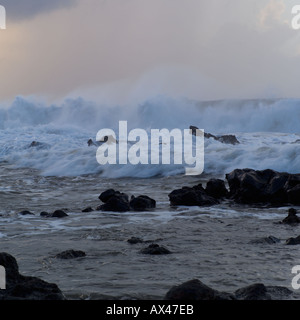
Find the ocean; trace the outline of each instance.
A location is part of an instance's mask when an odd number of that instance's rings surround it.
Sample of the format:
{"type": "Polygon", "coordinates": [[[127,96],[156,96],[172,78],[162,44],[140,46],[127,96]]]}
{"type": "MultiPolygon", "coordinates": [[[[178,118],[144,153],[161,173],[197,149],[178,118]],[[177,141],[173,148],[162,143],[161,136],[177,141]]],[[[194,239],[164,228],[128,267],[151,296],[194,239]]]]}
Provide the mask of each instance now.
{"type": "Polygon", "coordinates": [[[171,207],[168,196],[170,192],[183,186],[193,186],[200,183],[204,185],[211,178],[225,179],[225,174],[237,168],[270,169],[282,172],[300,173],[300,99],[271,99],[206,101],[202,102],[184,99],[159,96],[134,105],[120,105],[110,106],[83,99],[67,99],[57,104],[48,104],[36,98],[17,97],[13,103],[0,106],[0,231],[1,251],[10,253],[17,258],[21,274],[39,277],[46,281],[56,283],[68,299],[162,299],[168,290],[173,286],[196,278],[215,289],[230,292],[247,285],[260,282],[269,285],[285,286],[292,290],[292,267],[299,264],[299,247],[285,245],[285,240],[299,235],[299,227],[278,224],[287,214],[288,207],[253,207],[226,202],[210,207],[171,207]],[[240,143],[236,145],[225,144],[211,138],[205,139],[204,152],[204,172],[197,176],[185,176],[184,165],[99,165],[96,159],[97,146],[88,146],[87,141],[92,138],[95,142],[98,130],[108,127],[117,132],[119,121],[127,121],[129,129],[140,128],[149,131],[153,129],[188,129],[192,124],[213,135],[234,134],[240,143]],[[85,214],[81,211],[88,207],[96,208],[102,203],[97,197],[104,191],[111,188],[132,195],[146,195],[156,200],[157,208],[151,211],[122,213],[94,211],[85,214]],[[160,244],[171,251],[172,255],[150,256],[139,253],[146,243],[132,245],[126,241],[132,237],[139,237],[146,241],[160,244]],[[73,260],[62,260],[55,258],[56,254],[68,249],[83,250],[87,256],[73,260]],[[51,212],[62,208],[69,216],[62,219],[40,217],[42,211],[51,212]],[[260,240],[272,235],[282,241],[270,244],[260,240]],[[29,210],[33,215],[18,215],[22,210],[29,210]]]}

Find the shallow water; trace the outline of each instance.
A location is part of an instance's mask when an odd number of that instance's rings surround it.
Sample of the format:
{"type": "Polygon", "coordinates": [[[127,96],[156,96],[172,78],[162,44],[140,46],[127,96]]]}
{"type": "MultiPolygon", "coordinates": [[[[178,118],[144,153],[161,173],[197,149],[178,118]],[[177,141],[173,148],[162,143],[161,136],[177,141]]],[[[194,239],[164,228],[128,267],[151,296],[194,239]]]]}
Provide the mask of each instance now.
{"type": "Polygon", "coordinates": [[[241,287],[260,282],[269,285],[285,286],[291,289],[292,274],[290,269],[299,263],[300,246],[285,246],[285,239],[300,235],[300,227],[292,227],[276,223],[285,217],[288,208],[256,208],[235,205],[230,202],[207,208],[193,207],[169,207],[168,193],[185,185],[190,186],[200,183],[204,184],[210,176],[193,177],[179,176],[144,179],[104,179],[97,175],[91,175],[76,177],[47,177],[39,175],[38,171],[30,169],[17,169],[3,162],[0,166],[0,229],[1,251],[10,253],[17,258],[21,274],[39,277],[46,281],[56,283],[68,299],[161,299],[172,286],[196,278],[215,289],[232,292],[241,287]],[[154,211],[131,213],[110,213],[100,212],[82,213],[81,210],[89,206],[96,208],[101,202],[97,196],[108,188],[113,188],[131,195],[147,195],[157,200],[157,207],[154,211]],[[156,256],[144,255],[138,252],[149,244],[130,245],[127,240],[133,236],[161,244],[172,251],[172,255],[156,256]],[[70,249],[86,251],[86,257],[69,260],[62,260],[54,258],[57,253],[70,249]],[[41,211],[52,212],[57,209],[65,209],[69,216],[63,219],[39,217],[41,211]],[[275,244],[257,243],[252,241],[272,235],[283,241],[275,244]],[[21,216],[17,213],[23,210],[29,210],[35,214],[31,216],[21,216]]]}

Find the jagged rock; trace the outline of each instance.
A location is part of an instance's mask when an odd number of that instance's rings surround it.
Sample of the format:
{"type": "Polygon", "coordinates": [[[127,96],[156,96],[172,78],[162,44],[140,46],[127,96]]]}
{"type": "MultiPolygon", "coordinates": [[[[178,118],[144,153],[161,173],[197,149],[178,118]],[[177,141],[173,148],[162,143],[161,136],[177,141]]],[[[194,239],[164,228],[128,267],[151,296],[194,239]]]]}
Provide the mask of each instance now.
{"type": "Polygon", "coordinates": [[[173,191],[168,195],[170,200],[171,205],[197,206],[209,206],[218,204],[219,202],[218,200],[214,198],[209,196],[204,189],[200,183],[199,185],[192,187],[185,187],[173,191]]]}
{"type": "Polygon", "coordinates": [[[110,189],[100,194],[99,198],[104,204],[98,207],[97,210],[102,211],[123,212],[125,212],[130,211],[130,207],[128,195],[119,192],[112,189],[110,189]]]}
{"type": "Polygon", "coordinates": [[[298,189],[300,182],[300,174],[293,174],[277,172],[269,169],[258,171],[251,169],[237,169],[226,175],[227,180],[230,188],[230,197],[239,203],[250,204],[257,204],[261,203],[273,205],[283,205],[288,203],[295,204],[299,203],[300,193],[300,188],[298,189]]]}
{"type": "Polygon", "coordinates": [[[160,246],[157,244],[151,244],[146,248],[142,249],[141,252],[142,254],[159,255],[167,254],[171,254],[171,252],[167,249],[164,247],[160,246]]]}
{"type": "Polygon", "coordinates": [[[85,257],[86,255],[86,253],[82,251],[78,250],[66,250],[68,251],[64,251],[56,255],[55,258],[62,259],[74,259],[80,257],[85,257]]]}
{"type": "Polygon", "coordinates": [[[179,300],[183,301],[194,300],[235,300],[234,296],[230,294],[217,291],[209,287],[197,279],[192,280],[182,284],[174,287],[169,290],[165,296],[164,300],[179,300]]]}
{"type": "Polygon", "coordinates": [[[285,287],[275,286],[265,286],[264,284],[260,283],[253,284],[237,290],[233,293],[221,292],[211,288],[206,285],[199,280],[195,279],[174,287],[169,290],[165,296],[164,300],[179,300],[183,301],[196,300],[282,300],[289,299],[293,295],[292,291],[285,287]]]}
{"type": "Polygon", "coordinates": [[[8,253],[0,253],[0,265],[4,267],[6,272],[6,290],[0,290],[0,300],[65,300],[66,298],[56,284],[49,283],[41,279],[34,277],[24,276],[19,273],[19,268],[16,259],[8,253]]]}
{"type": "MultiPolygon", "coordinates": [[[[213,138],[213,139],[222,143],[235,145],[240,143],[236,137],[237,136],[232,135],[228,135],[216,136],[212,134],[208,133],[205,132],[204,135],[205,138],[210,139],[208,138],[213,138]]],[[[190,129],[193,135],[196,135],[197,130],[199,130],[199,128],[195,126],[190,126],[190,129]]]]}

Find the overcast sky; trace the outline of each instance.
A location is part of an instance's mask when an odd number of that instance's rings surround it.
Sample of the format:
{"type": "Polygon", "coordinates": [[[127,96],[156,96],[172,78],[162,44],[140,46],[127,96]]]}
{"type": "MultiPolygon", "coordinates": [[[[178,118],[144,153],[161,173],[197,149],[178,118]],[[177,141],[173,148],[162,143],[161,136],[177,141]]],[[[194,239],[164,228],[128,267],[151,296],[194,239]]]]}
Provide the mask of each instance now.
{"type": "Polygon", "coordinates": [[[204,99],[278,97],[300,97],[300,30],[296,31],[291,28],[291,7],[300,1],[289,0],[75,0],[0,0],[7,10],[7,30],[0,30],[0,101],[12,99],[18,95],[34,95],[47,97],[51,100],[61,99],[68,96],[84,96],[95,99],[120,102],[140,99],[159,94],[165,94],[173,96],[184,96],[195,99],[204,99]]]}

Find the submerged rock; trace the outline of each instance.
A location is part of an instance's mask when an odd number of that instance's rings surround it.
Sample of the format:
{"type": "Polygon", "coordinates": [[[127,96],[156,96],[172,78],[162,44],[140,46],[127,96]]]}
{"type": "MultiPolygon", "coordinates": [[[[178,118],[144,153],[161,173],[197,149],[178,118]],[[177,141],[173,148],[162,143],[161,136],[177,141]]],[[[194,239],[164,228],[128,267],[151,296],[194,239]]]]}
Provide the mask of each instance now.
{"type": "Polygon", "coordinates": [[[40,216],[48,218],[63,218],[68,216],[69,215],[62,210],[57,210],[52,213],[49,213],[44,211],[40,213],[40,216]]]}
{"type": "Polygon", "coordinates": [[[299,245],[300,243],[300,236],[299,236],[295,238],[292,237],[286,240],[286,245],[299,245]]]}
{"type": "Polygon", "coordinates": [[[200,300],[235,300],[234,296],[228,293],[220,292],[209,287],[197,279],[193,279],[195,280],[188,281],[180,285],[174,287],[169,290],[165,296],[165,300],[195,300],[195,301],[200,300]]]}
{"type": "Polygon", "coordinates": [[[151,244],[146,248],[142,249],[141,252],[142,254],[159,255],[167,254],[171,254],[171,252],[167,249],[164,247],[160,246],[157,244],[151,244]]]}
{"type": "Polygon", "coordinates": [[[82,212],[85,213],[93,212],[94,211],[92,207],[88,207],[84,209],[83,208],[82,212]]]}
{"type": "Polygon", "coordinates": [[[19,268],[16,259],[8,253],[0,253],[0,265],[4,267],[6,272],[6,290],[0,290],[0,300],[65,300],[66,298],[56,284],[49,283],[41,279],[36,277],[24,276],[19,273],[19,268]]]}
{"type": "Polygon", "coordinates": [[[171,205],[197,206],[210,206],[218,204],[219,202],[218,200],[208,195],[200,183],[199,185],[192,187],[185,187],[172,191],[169,195],[168,194],[171,205]]]}
{"type": "Polygon", "coordinates": [[[221,292],[211,288],[206,285],[199,280],[195,279],[174,287],[169,290],[165,296],[164,300],[280,300],[289,299],[293,295],[292,291],[285,287],[275,286],[266,286],[262,283],[258,283],[247,286],[237,290],[233,293],[221,292]]]}
{"type": "Polygon", "coordinates": [[[62,259],[73,259],[81,257],[85,257],[86,255],[87,254],[83,251],[77,250],[66,250],[56,255],[55,258],[62,259]]]}
{"type": "Polygon", "coordinates": [[[41,142],[36,141],[32,141],[32,142],[29,146],[29,148],[34,148],[39,150],[42,149],[49,149],[51,146],[48,144],[41,142]]]}
{"type": "Polygon", "coordinates": [[[25,216],[28,215],[34,215],[32,212],[25,210],[26,211],[22,211],[17,214],[25,216]]]}
{"type": "Polygon", "coordinates": [[[135,244],[144,243],[144,240],[140,238],[136,237],[132,237],[126,241],[131,244],[135,244]]]}
{"type": "Polygon", "coordinates": [[[251,240],[250,243],[255,244],[273,244],[280,243],[281,241],[280,239],[273,236],[268,236],[270,237],[258,238],[260,239],[251,240]]]}
{"type": "Polygon", "coordinates": [[[291,207],[288,211],[288,216],[282,220],[282,223],[285,224],[296,224],[300,223],[300,219],[297,215],[297,213],[296,209],[292,208],[291,207]]]}
{"type": "Polygon", "coordinates": [[[290,296],[291,296],[293,292],[287,288],[286,287],[274,286],[265,286],[264,284],[260,283],[256,283],[237,290],[235,291],[235,295],[238,300],[279,300],[286,299],[290,296]]]}

